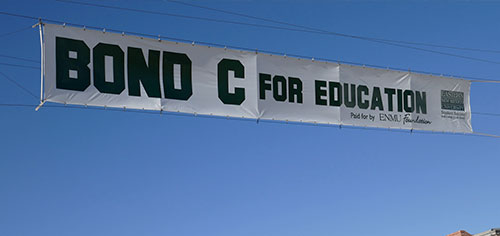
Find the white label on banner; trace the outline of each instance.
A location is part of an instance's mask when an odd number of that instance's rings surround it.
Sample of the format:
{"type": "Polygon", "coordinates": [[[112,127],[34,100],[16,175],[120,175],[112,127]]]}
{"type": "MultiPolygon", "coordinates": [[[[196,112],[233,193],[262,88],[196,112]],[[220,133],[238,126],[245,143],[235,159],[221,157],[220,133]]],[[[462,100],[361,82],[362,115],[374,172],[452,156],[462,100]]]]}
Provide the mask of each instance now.
{"type": "Polygon", "coordinates": [[[221,116],[346,125],[369,127],[410,129],[453,132],[472,132],[470,105],[470,81],[459,79],[317,61],[313,61],[266,54],[163,41],[63,26],[45,24],[44,30],[45,64],[45,86],[44,97],[46,101],[71,104],[168,111],[221,116]]]}

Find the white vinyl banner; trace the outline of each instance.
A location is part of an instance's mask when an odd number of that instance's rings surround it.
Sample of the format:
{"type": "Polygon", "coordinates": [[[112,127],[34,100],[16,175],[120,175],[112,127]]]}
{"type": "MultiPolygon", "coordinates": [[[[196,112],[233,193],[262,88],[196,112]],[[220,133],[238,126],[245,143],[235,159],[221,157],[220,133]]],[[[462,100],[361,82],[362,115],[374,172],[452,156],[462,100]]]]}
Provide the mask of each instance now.
{"type": "Polygon", "coordinates": [[[369,127],[391,128],[472,133],[470,102],[470,81],[460,79],[397,71],[302,59],[244,51],[152,39],[73,27],[44,24],[44,101],[71,104],[132,109],[143,109],[219,116],[369,127]]]}

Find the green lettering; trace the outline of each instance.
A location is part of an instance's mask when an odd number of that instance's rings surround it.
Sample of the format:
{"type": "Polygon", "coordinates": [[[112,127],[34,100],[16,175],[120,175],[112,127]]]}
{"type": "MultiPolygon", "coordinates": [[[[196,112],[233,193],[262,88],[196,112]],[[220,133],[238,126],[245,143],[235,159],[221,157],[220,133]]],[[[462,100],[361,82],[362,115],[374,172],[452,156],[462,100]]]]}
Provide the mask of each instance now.
{"type": "Polygon", "coordinates": [[[289,77],[288,79],[289,85],[289,101],[290,103],[294,103],[295,102],[295,98],[297,99],[297,103],[302,103],[303,101],[303,97],[302,90],[303,86],[302,85],[302,81],[298,78],[293,77],[289,77]]]}
{"type": "Polygon", "coordinates": [[[192,88],[192,63],[188,56],[185,54],[176,53],[172,52],[163,52],[163,78],[164,94],[165,98],[170,99],[183,100],[187,100],[193,95],[192,88]],[[177,90],[174,85],[174,65],[180,65],[180,74],[181,88],[177,90]]]}
{"type": "Polygon", "coordinates": [[[384,88],[384,93],[387,94],[388,104],[388,109],[389,111],[393,111],[393,97],[396,92],[396,90],[391,88],[384,88]]]}
{"type": "Polygon", "coordinates": [[[367,109],[369,106],[369,101],[365,99],[364,101],[363,98],[363,94],[368,95],[369,95],[369,91],[367,86],[363,85],[359,85],[357,89],[357,93],[358,107],[362,109],[367,109]]]}
{"type": "Polygon", "coordinates": [[[402,91],[401,89],[397,89],[397,93],[398,107],[398,112],[402,112],[403,110],[403,100],[402,91]]]}
{"type": "Polygon", "coordinates": [[[404,108],[405,112],[409,112],[410,113],[414,111],[414,103],[415,105],[414,95],[413,91],[409,90],[405,90],[404,93],[404,108]]]}
{"type": "Polygon", "coordinates": [[[327,84],[326,81],[315,80],[315,104],[318,105],[322,105],[326,106],[327,104],[327,100],[322,98],[324,96],[326,96],[327,92],[326,88],[325,90],[327,84]]]}
{"type": "Polygon", "coordinates": [[[416,112],[418,113],[427,114],[426,103],[426,92],[422,92],[416,91],[416,112]]]}
{"type": "Polygon", "coordinates": [[[87,65],[90,63],[90,48],[81,40],[75,40],[67,38],[56,37],[56,87],[59,89],[64,89],[78,91],[83,91],[90,86],[90,70],[87,65]],[[76,77],[70,76],[70,71],[76,71],[76,77]],[[70,52],[76,53],[76,58],[70,57],[70,52]]]}
{"type": "Polygon", "coordinates": [[[119,46],[110,44],[100,43],[93,48],[93,65],[94,85],[98,91],[102,93],[115,94],[120,94],[125,89],[124,66],[124,52],[119,46]],[[113,81],[108,83],[105,79],[105,56],[109,56],[113,58],[113,81]]]}
{"type": "Polygon", "coordinates": [[[234,71],[234,77],[237,78],[244,79],[244,67],[239,60],[226,59],[222,59],[218,64],[217,78],[218,82],[218,96],[221,101],[225,104],[236,105],[240,105],[245,99],[245,88],[235,88],[235,93],[229,93],[228,71],[234,71]]]}
{"type": "Polygon", "coordinates": [[[277,75],[273,77],[273,96],[276,101],[280,101],[282,102],[286,100],[287,96],[286,93],[287,95],[286,79],[282,76],[277,75]],[[281,86],[281,95],[279,92],[280,89],[279,89],[281,86]]]}
{"type": "Polygon", "coordinates": [[[375,110],[376,106],[380,111],[384,111],[383,104],[380,89],[379,87],[374,87],[373,90],[372,98],[371,103],[371,110],[375,110]]]}
{"type": "Polygon", "coordinates": [[[329,98],[330,106],[341,106],[342,104],[342,85],[338,82],[329,81],[329,98]]]}
{"type": "Polygon", "coordinates": [[[350,85],[351,89],[351,93],[350,91],[351,96],[351,100],[349,100],[349,84],[345,83],[344,84],[344,102],[345,106],[351,108],[355,107],[356,103],[356,86],[353,84],[350,85]]]}
{"type": "Polygon", "coordinates": [[[150,50],[149,51],[148,63],[146,63],[142,50],[143,49],[138,48],[128,47],[128,59],[127,63],[128,73],[128,87],[130,96],[141,96],[140,84],[142,84],[146,92],[148,97],[161,98],[161,93],[159,75],[159,69],[160,51],[150,50]]]}
{"type": "Polygon", "coordinates": [[[271,90],[271,84],[265,82],[270,82],[271,80],[271,75],[269,74],[259,73],[259,89],[260,99],[265,100],[266,92],[266,90],[271,90]]]}

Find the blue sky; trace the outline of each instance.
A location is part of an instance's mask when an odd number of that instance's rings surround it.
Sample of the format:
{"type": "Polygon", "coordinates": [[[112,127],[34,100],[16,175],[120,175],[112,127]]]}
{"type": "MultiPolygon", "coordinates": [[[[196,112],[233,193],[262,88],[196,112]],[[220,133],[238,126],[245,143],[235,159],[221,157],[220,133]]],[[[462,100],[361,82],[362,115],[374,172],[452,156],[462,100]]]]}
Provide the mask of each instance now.
{"type": "MultiPolygon", "coordinates": [[[[0,235],[42,236],[49,235],[121,235],[231,236],[278,235],[373,235],[445,235],[461,229],[476,233],[500,226],[499,182],[500,148],[497,139],[462,135],[392,132],[383,130],[345,129],[247,121],[153,114],[44,107],[36,113],[32,108],[0,107],[0,235]]],[[[339,37],[240,26],[81,6],[54,1],[6,1],[2,3],[2,11],[74,23],[251,48],[438,73],[498,79],[499,64],[479,62],[339,37]]],[[[500,32],[498,28],[500,3],[459,1],[393,1],[195,1],[191,3],[339,32],[390,39],[499,50],[500,32]]],[[[257,23],[266,23],[185,6],[165,1],[109,1],[98,3],[125,7],[257,23]]],[[[33,29],[0,38],[0,54],[40,60],[38,31],[33,29]]],[[[471,91],[472,111],[499,113],[500,84],[473,84],[471,91]]],[[[39,70],[0,65],[0,71],[34,93],[39,94],[39,70]]],[[[34,104],[38,101],[2,77],[0,81],[0,103],[34,104]]],[[[474,131],[500,134],[500,117],[472,115],[474,131]]],[[[0,16],[0,35],[35,24],[33,20],[0,16]]],[[[446,51],[500,62],[499,54],[474,52],[446,51]]],[[[3,57],[0,62],[34,66],[38,64],[3,57]]]]}

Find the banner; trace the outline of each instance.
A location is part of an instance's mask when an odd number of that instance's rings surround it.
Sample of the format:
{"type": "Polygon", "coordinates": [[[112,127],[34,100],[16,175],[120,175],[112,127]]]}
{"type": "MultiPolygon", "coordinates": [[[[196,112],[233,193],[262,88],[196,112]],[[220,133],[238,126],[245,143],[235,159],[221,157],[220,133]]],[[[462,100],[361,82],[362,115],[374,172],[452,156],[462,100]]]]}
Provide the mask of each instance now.
{"type": "Polygon", "coordinates": [[[159,40],[73,27],[45,24],[44,31],[44,101],[68,104],[135,109],[143,109],[220,116],[343,125],[453,132],[472,132],[470,102],[470,81],[422,74],[287,57],[275,55],[159,40]]]}

